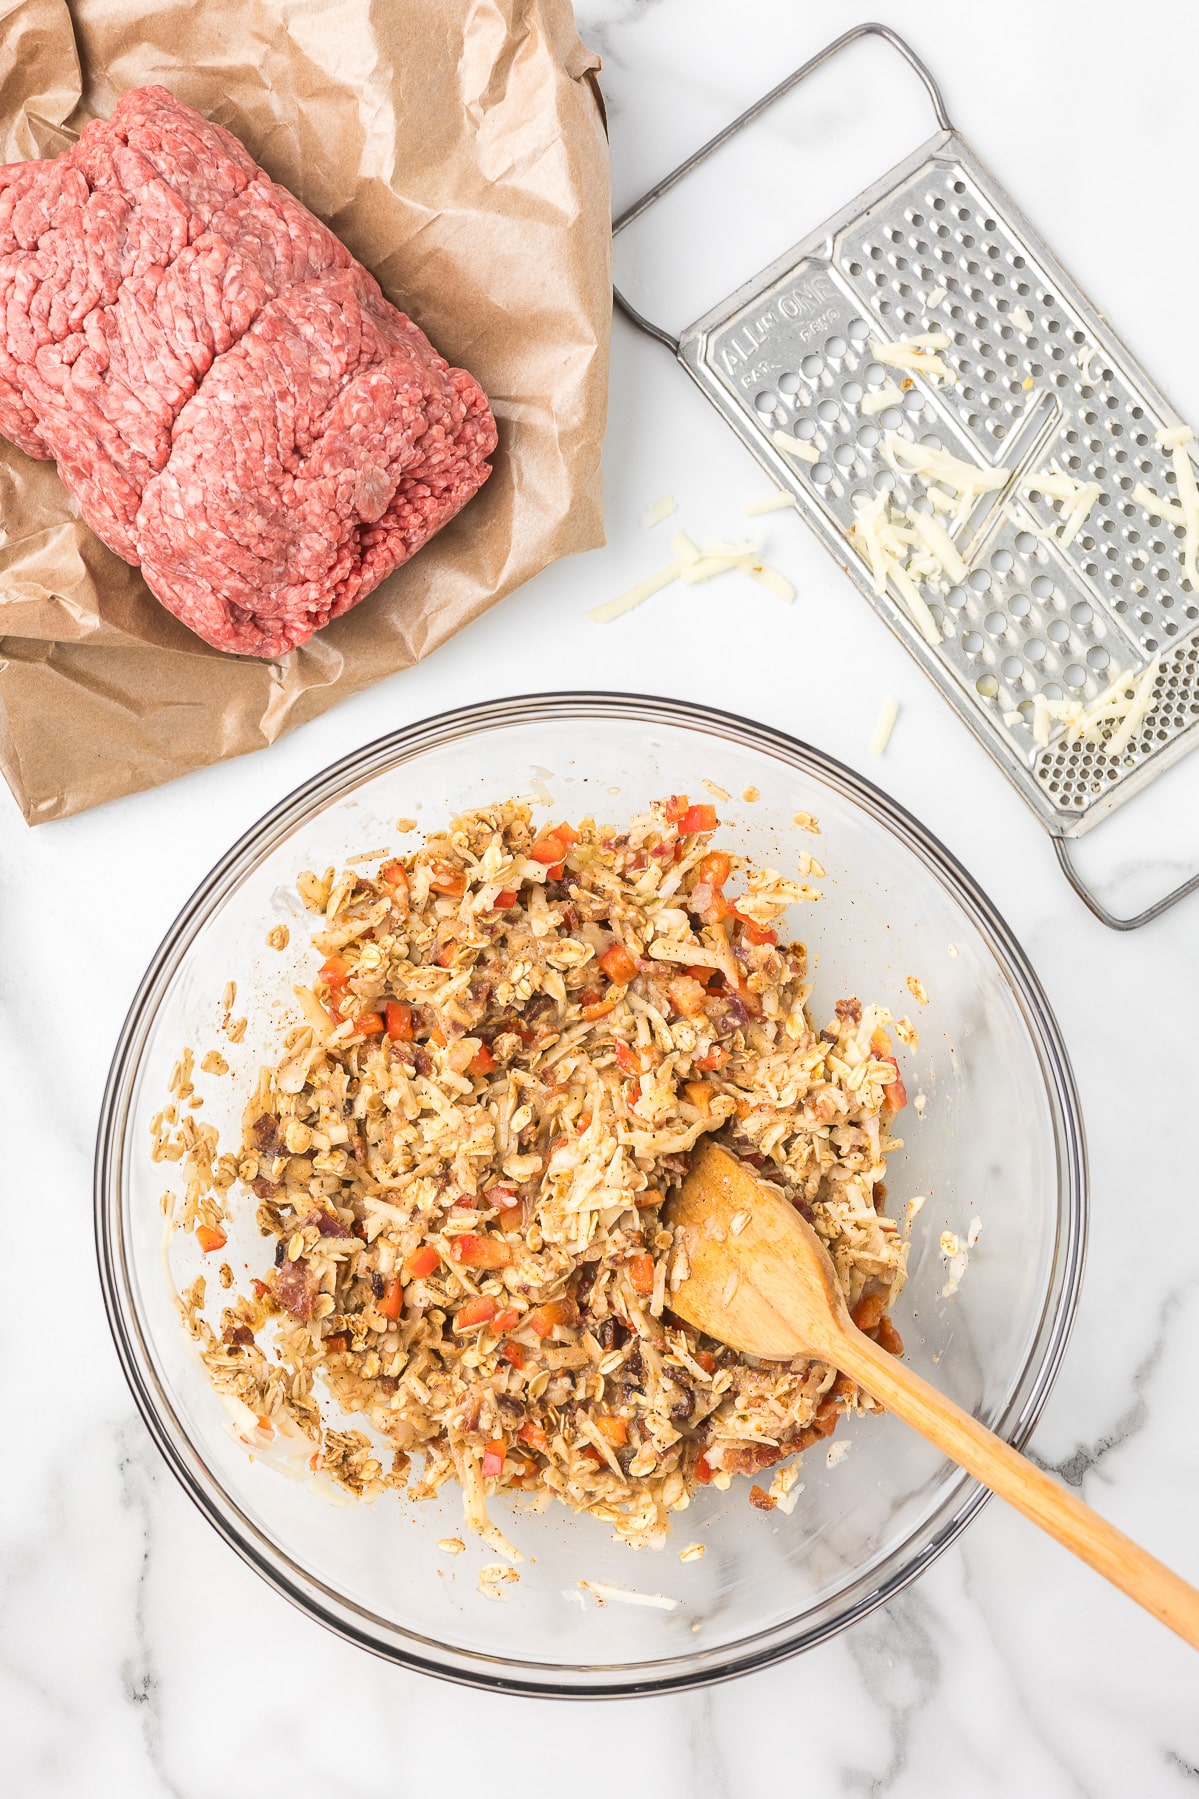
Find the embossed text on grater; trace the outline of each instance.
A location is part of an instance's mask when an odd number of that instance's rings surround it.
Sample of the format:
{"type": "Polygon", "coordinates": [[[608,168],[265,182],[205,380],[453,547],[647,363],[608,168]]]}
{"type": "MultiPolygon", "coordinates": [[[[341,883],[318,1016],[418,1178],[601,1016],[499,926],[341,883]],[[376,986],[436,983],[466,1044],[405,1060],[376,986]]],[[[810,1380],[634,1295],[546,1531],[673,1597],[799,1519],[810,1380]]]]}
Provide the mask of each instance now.
{"type": "Polygon", "coordinates": [[[1140,482],[1163,496],[1176,513],[1176,476],[1155,435],[1180,419],[956,132],[945,131],[679,337],[680,359],[921,663],[1049,829],[1059,837],[1080,836],[1199,740],[1199,598],[1183,577],[1184,527],[1152,513],[1131,497],[1140,482]],[[969,576],[946,592],[923,589],[943,641],[931,646],[891,591],[876,595],[869,560],[852,538],[856,511],[885,485],[900,506],[917,502],[921,490],[886,465],[879,447],[886,430],[1011,473],[1001,490],[980,495],[957,543],[969,576]],[[1034,729],[1034,696],[1091,707],[1121,674],[1152,681],[1148,710],[1117,754],[1058,719],[1040,744],[1034,729]],[[948,333],[946,382],[882,365],[871,347],[932,331],[948,333]],[[1099,496],[1073,542],[1058,542],[1062,518],[1035,478],[1053,464],[1078,482],[1096,482],[1099,496]],[[899,405],[872,416],[862,398],[902,376],[910,382],[899,405]],[[774,441],[776,430],[803,441],[818,460],[800,460],[774,441]]]}

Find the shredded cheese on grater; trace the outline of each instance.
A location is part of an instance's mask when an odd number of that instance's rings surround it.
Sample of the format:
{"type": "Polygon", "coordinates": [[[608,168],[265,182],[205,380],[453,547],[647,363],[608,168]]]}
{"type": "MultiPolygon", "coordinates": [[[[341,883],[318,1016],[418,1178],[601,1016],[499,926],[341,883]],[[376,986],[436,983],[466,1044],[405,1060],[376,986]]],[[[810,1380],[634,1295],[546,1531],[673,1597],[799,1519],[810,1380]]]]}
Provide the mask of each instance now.
{"type": "Polygon", "coordinates": [[[876,360],[885,366],[916,371],[940,380],[948,378],[950,369],[936,352],[949,347],[951,339],[948,333],[937,331],[913,336],[893,342],[882,342],[871,338],[870,349],[876,360]]]}
{"type": "Polygon", "coordinates": [[[806,463],[815,464],[820,460],[820,452],[810,443],[780,429],[772,431],[772,442],[791,456],[806,463]]]}
{"type": "Polygon", "coordinates": [[[1038,491],[1055,504],[1062,507],[1056,540],[1060,546],[1066,546],[1074,540],[1085,523],[1099,497],[1100,487],[1097,482],[1079,482],[1062,469],[1055,459],[1048,469],[1033,476],[1025,485],[1025,492],[1038,491]]]}

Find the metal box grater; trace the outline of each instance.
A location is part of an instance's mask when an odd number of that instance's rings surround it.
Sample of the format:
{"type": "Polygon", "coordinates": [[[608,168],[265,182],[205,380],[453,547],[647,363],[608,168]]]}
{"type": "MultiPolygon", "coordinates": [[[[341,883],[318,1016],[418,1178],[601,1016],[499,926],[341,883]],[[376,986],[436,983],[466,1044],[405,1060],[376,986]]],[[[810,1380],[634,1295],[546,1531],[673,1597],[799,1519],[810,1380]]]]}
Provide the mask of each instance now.
{"type": "Polygon", "coordinates": [[[1183,422],[952,126],[934,79],[908,46],[885,26],[866,23],[847,32],[772,90],[622,214],[612,228],[617,234],[706,157],[845,46],[868,33],[886,39],[920,76],[937,114],[938,133],[848,206],[675,338],[615,294],[632,321],[665,343],[799,509],[1046,826],[1070,882],[1096,915],[1113,929],[1136,929],[1199,887],[1199,874],[1133,919],[1116,918],[1085,888],[1066,847],[1199,742],[1199,594],[1185,581],[1175,473],[1155,434],[1183,422]],[[905,508],[924,491],[883,461],[878,445],[888,429],[1010,475],[997,491],[982,494],[954,539],[968,576],[946,592],[924,589],[941,641],[931,644],[891,589],[877,595],[869,561],[850,535],[857,509],[885,485],[905,508]],[[1056,723],[1042,744],[1033,730],[1034,695],[1092,705],[1123,672],[1152,682],[1148,713],[1119,754],[1056,723]],[[901,404],[870,417],[861,399],[901,373],[880,365],[872,347],[932,331],[948,333],[943,384],[912,369],[901,404]],[[1078,482],[1097,482],[1099,496],[1073,542],[1061,542],[1062,516],[1035,480],[1052,462],[1078,482]],[[1164,518],[1133,499],[1143,483],[1169,502],[1164,518]],[[809,446],[803,461],[774,442],[779,430],[809,446]]]}

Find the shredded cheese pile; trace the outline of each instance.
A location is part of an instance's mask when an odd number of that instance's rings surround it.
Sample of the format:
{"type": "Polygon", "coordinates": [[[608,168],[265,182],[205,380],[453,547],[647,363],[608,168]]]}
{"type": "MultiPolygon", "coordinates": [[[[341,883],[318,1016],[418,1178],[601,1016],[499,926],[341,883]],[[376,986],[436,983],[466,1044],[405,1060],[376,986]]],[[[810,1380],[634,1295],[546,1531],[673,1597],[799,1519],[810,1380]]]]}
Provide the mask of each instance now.
{"type": "MultiPolygon", "coordinates": [[[[1076,700],[1051,700],[1041,693],[1033,695],[1031,727],[1034,740],[1040,748],[1048,746],[1053,724],[1064,724],[1066,741],[1090,740],[1101,744],[1110,757],[1120,757],[1139,731],[1150,709],[1161,659],[1155,658],[1139,676],[1123,670],[1088,708],[1076,700]]],[[[1027,722],[1020,711],[1004,714],[1004,722],[1014,726],[1027,722]]]]}
{"type": "Polygon", "coordinates": [[[698,584],[735,569],[740,569],[778,598],[788,602],[795,599],[795,589],[782,574],[762,561],[760,545],[746,542],[732,543],[712,542],[699,548],[685,532],[678,532],[672,540],[673,563],[648,576],[615,598],[591,610],[588,615],[593,622],[607,623],[638,606],[654,594],[677,581],[686,585],[698,584]]]}
{"type": "Polygon", "coordinates": [[[1009,480],[1009,470],[999,467],[989,469],[965,461],[935,447],[918,444],[894,431],[885,431],[880,450],[889,467],[908,483],[917,477],[925,483],[924,497],[932,511],[906,506],[885,492],[857,509],[851,534],[870,566],[875,594],[883,595],[891,583],[917,629],[932,648],[940,645],[942,635],[919,584],[930,581],[941,594],[967,578],[968,568],[952,536],[965,523],[980,494],[998,490],[1009,480]],[[946,514],[948,523],[935,515],[946,514]]]}
{"type": "Polygon", "coordinates": [[[1060,523],[1056,533],[1056,542],[1063,547],[1073,542],[1089,516],[1100,494],[1100,486],[1096,481],[1079,482],[1063,470],[1055,459],[1048,469],[1033,476],[1025,485],[1025,492],[1039,492],[1056,505],[1061,505],[1060,523]]]}

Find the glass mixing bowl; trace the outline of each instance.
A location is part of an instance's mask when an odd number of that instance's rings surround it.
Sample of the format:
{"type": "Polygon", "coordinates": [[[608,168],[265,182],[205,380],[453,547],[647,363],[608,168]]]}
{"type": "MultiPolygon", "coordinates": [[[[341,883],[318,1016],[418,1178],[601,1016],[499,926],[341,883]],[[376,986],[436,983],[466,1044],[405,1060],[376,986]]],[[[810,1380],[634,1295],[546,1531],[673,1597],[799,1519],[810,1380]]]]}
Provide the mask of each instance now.
{"type": "MultiPolygon", "coordinates": [[[[619,821],[666,793],[722,788],[723,835],[757,860],[793,871],[798,853],[814,849],[828,870],[823,899],[788,920],[811,950],[818,1022],[850,993],[913,1016],[920,1047],[901,1052],[910,1104],[889,1178],[893,1213],[926,1196],[912,1229],[910,1277],[894,1314],[913,1366],[1013,1444],[1026,1439],[1048,1392],[1071,1325],[1085,1249],[1085,1156],[1078,1100],[1059,1032],[1034,973],[1001,919],[953,857],[894,802],[824,755],[775,731],[719,712],[661,699],[576,693],[497,701],[415,724],[356,752],[284,800],[236,845],[196,891],[152,961],[120,1037],[103,1109],[97,1156],[97,1245],[110,1322],[125,1371],[150,1432],[185,1489],[227,1542],[287,1598],[347,1639],[399,1663],[483,1687],[556,1696],[625,1695],[707,1683],[766,1664],[823,1640],[896,1593],[954,1540],[984,1500],[983,1490],[891,1416],[847,1420],[835,1439],[853,1450],[830,1468],[819,1446],[802,1461],[803,1490],[791,1516],[751,1510],[745,1481],[699,1493],[660,1552],[629,1550],[595,1519],[495,1502],[491,1514],[525,1554],[503,1604],[479,1592],[477,1572],[494,1554],[463,1530],[460,1491],[448,1484],[436,1500],[335,1504],[305,1470],[248,1453],[181,1326],[171,1290],[202,1271],[192,1236],[165,1238],[159,1198],[180,1170],[151,1159],[151,1130],[181,1048],[223,1047],[233,1078],[196,1076],[205,1118],[235,1147],[244,1092],[280,1042],[295,983],[311,964],[306,917],[293,891],[298,873],[396,845],[398,818],[438,827],[463,808],[521,794],[550,799],[549,815],[619,821]],[[982,1221],[957,1291],[947,1293],[946,1230],[965,1242],[982,1221]],[[229,980],[248,1028],[240,1046],[218,1035],[229,980]],[[660,1597],[660,1603],[596,1602],[580,1579],[660,1597]],[[291,946],[279,955],[264,940],[272,923],[291,924],[291,946]],[[435,1546],[456,1534],[468,1550],[451,1560],[435,1546]],[[798,812],[820,819],[819,839],[793,823],[798,812]],[[698,1540],[707,1553],[683,1564],[677,1551],[698,1540]],[[904,985],[910,975],[925,983],[926,1007],[904,985]]],[[[257,1273],[269,1257],[247,1199],[225,1256],[257,1273]]]]}

